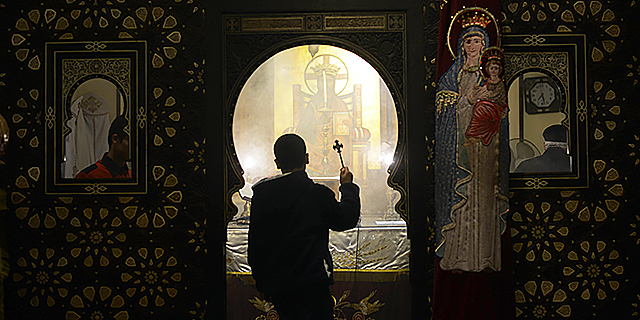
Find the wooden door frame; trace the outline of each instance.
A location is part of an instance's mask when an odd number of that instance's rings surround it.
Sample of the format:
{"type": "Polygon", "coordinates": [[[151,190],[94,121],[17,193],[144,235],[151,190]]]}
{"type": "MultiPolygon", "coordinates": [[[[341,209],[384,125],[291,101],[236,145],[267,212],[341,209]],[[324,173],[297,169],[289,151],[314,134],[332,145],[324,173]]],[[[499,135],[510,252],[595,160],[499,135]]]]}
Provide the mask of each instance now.
{"type": "Polygon", "coordinates": [[[206,313],[209,319],[226,319],[226,273],[225,252],[226,234],[225,181],[222,179],[225,161],[224,148],[225,142],[221,131],[225,122],[223,78],[224,70],[223,34],[224,26],[223,16],[230,14],[262,14],[308,12],[329,12],[350,13],[384,11],[404,12],[406,17],[406,97],[407,159],[407,173],[411,178],[407,183],[407,192],[410,196],[407,203],[408,235],[411,241],[410,269],[412,319],[428,317],[430,313],[428,299],[430,294],[431,274],[429,270],[432,263],[427,252],[428,241],[427,232],[427,194],[426,147],[425,140],[427,117],[425,86],[423,2],[415,0],[383,0],[361,1],[332,0],[313,3],[289,0],[276,2],[247,0],[215,1],[220,2],[207,7],[206,31],[209,35],[208,40],[206,83],[207,87],[205,115],[211,125],[207,127],[207,139],[206,154],[211,197],[208,205],[209,215],[206,236],[210,288],[206,313]]]}

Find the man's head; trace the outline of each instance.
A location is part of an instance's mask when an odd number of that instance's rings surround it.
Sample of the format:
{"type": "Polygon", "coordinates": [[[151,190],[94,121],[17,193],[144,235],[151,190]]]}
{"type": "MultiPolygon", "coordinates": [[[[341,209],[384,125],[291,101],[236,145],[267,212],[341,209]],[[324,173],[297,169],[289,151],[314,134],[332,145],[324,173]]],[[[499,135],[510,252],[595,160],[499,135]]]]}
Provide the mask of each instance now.
{"type": "Polygon", "coordinates": [[[557,124],[555,125],[551,125],[544,129],[543,133],[543,137],[546,142],[559,142],[568,143],[568,130],[563,125],[557,124]]]}
{"type": "Polygon", "coordinates": [[[304,169],[309,162],[308,159],[308,155],[306,152],[306,146],[304,140],[296,134],[291,133],[289,134],[284,134],[277,139],[274,145],[275,162],[278,168],[284,173],[292,171],[295,169],[304,169]]]}
{"type": "Polygon", "coordinates": [[[117,116],[111,124],[109,131],[108,141],[109,145],[109,154],[111,158],[117,161],[126,161],[130,160],[129,149],[129,136],[124,129],[128,125],[128,121],[122,116],[117,116]]]}
{"type": "Polygon", "coordinates": [[[569,153],[568,138],[568,132],[567,128],[559,124],[548,126],[543,132],[544,144],[545,150],[553,147],[562,149],[569,153]]]}

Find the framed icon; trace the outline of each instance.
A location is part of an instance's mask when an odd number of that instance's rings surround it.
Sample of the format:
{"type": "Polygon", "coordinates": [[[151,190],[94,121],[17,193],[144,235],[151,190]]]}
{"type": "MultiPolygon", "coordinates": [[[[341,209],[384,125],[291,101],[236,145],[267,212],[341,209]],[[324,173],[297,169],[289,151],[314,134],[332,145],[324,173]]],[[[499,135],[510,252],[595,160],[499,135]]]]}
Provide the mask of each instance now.
{"type": "Polygon", "coordinates": [[[44,124],[45,134],[45,193],[56,195],[138,194],[147,192],[147,160],[147,123],[146,72],[147,50],[146,41],[105,41],[101,42],[54,42],[45,44],[46,111],[44,124]],[[85,179],[78,179],[80,172],[90,170],[106,157],[112,147],[110,139],[115,122],[119,122],[121,142],[126,139],[127,144],[121,143],[117,146],[127,156],[119,166],[127,175],[107,175],[85,179]]]}

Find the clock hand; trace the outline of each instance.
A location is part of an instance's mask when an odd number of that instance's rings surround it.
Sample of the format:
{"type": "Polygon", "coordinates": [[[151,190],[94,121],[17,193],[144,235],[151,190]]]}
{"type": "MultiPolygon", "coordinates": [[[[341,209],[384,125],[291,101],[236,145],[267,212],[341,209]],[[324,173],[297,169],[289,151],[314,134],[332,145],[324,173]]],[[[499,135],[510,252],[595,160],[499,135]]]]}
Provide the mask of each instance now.
{"type": "Polygon", "coordinates": [[[542,100],[542,103],[545,103],[544,94],[542,91],[540,98],[539,97],[538,101],[542,100]]]}

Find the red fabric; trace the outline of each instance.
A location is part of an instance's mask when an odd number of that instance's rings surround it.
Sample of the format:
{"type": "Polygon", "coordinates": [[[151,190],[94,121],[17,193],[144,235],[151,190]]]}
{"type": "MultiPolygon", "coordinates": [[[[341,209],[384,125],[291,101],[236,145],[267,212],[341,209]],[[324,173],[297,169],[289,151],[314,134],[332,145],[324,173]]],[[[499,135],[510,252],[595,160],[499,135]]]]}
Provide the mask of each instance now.
{"type": "Polygon", "coordinates": [[[505,106],[500,106],[498,103],[482,100],[475,103],[473,107],[473,115],[470,123],[465,133],[467,138],[480,138],[486,146],[490,143],[494,135],[499,131],[500,127],[501,115],[505,106]]]}
{"type": "Polygon", "coordinates": [[[513,273],[512,247],[509,233],[510,229],[508,225],[506,231],[502,236],[502,266],[501,271],[488,273],[482,272],[465,272],[455,275],[450,271],[440,269],[440,258],[435,258],[433,313],[433,320],[477,320],[481,319],[494,320],[506,320],[515,319],[515,287],[513,273]]]}
{"type": "Polygon", "coordinates": [[[130,170],[123,171],[115,176],[114,177],[107,168],[102,162],[102,160],[98,160],[95,164],[82,171],[76,175],[75,179],[101,179],[116,178],[120,179],[125,178],[132,178],[130,170]]]}

